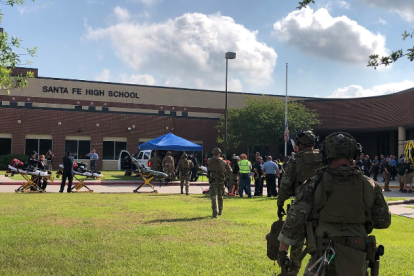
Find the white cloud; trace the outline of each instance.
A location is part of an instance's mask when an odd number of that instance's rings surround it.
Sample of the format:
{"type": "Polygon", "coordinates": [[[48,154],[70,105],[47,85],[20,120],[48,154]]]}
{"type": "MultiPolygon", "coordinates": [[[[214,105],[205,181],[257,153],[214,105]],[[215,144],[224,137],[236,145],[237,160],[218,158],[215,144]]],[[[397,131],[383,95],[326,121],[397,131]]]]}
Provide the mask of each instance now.
{"type": "Polygon", "coordinates": [[[94,78],[97,81],[109,82],[112,81],[112,76],[110,72],[111,71],[107,69],[103,69],[101,73],[94,78]]]}
{"type": "Polygon", "coordinates": [[[405,81],[397,83],[391,83],[380,85],[375,86],[370,89],[365,89],[359,85],[352,85],[343,88],[339,88],[332,93],[328,98],[347,98],[364,97],[368,97],[384,95],[402,91],[414,87],[414,81],[405,80],[405,81]]]}
{"type": "Polygon", "coordinates": [[[383,25],[387,25],[387,21],[381,18],[377,18],[379,19],[374,23],[377,23],[383,25]]]}
{"type": "Polygon", "coordinates": [[[236,81],[229,81],[228,91],[241,91],[243,82],[249,84],[252,90],[256,87],[272,84],[272,74],[276,63],[277,55],[274,49],[261,42],[257,41],[257,31],[252,31],[239,24],[235,23],[233,19],[219,14],[208,15],[197,13],[189,13],[165,22],[149,24],[141,24],[137,22],[120,22],[106,28],[97,29],[87,26],[86,39],[98,41],[106,39],[110,40],[116,54],[125,64],[139,73],[156,72],[157,76],[156,82],[171,86],[191,87],[195,88],[224,90],[225,60],[224,56],[227,51],[234,51],[237,55],[236,60],[229,60],[229,79],[240,79],[236,81]]]}
{"type": "Polygon", "coordinates": [[[119,21],[128,21],[130,18],[131,17],[128,11],[128,10],[122,8],[118,6],[114,8],[114,11],[115,15],[119,21]]]}
{"type": "Polygon", "coordinates": [[[26,4],[21,6],[17,6],[17,9],[20,14],[21,15],[23,16],[25,14],[36,13],[41,11],[54,4],[51,2],[47,2],[45,3],[36,4],[32,4],[26,3],[26,4]]]}
{"type": "Polygon", "coordinates": [[[113,76],[110,71],[111,70],[105,69],[104,69],[94,78],[96,81],[111,82],[115,82],[131,84],[152,85],[156,84],[155,83],[154,77],[151,75],[146,74],[142,75],[138,74],[133,74],[129,75],[125,73],[120,74],[117,76],[113,76]]]}
{"type": "Polygon", "coordinates": [[[156,2],[160,2],[163,0],[128,0],[128,2],[138,2],[148,6],[150,6],[156,3],[156,2]]]}
{"type": "Polygon", "coordinates": [[[129,75],[125,74],[121,74],[120,77],[120,81],[123,83],[137,84],[148,85],[154,85],[155,83],[154,77],[152,75],[144,74],[145,75],[135,74],[129,75]]]}
{"type": "Polygon", "coordinates": [[[358,1],[368,5],[386,10],[390,12],[394,12],[399,14],[403,19],[409,22],[414,22],[414,1],[410,0],[360,0],[358,1]]]}
{"type": "Polygon", "coordinates": [[[330,10],[334,8],[334,7],[338,7],[344,9],[349,9],[350,7],[349,3],[348,3],[345,1],[339,0],[335,0],[337,1],[328,1],[325,6],[326,9],[330,10]]]}
{"type": "Polygon", "coordinates": [[[369,55],[373,54],[386,55],[388,50],[385,47],[385,37],[380,34],[374,34],[346,16],[336,17],[332,17],[324,7],[315,12],[310,8],[304,9],[292,12],[286,17],[274,23],[274,35],[280,39],[285,41],[290,45],[298,48],[305,53],[338,61],[354,63],[366,64],[369,55]]]}

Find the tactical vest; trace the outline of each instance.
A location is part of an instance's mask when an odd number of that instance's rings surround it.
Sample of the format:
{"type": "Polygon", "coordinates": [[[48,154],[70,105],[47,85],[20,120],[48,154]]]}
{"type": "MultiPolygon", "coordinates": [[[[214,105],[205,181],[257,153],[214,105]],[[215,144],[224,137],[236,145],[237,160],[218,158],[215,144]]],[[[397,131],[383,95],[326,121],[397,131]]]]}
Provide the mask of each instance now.
{"type": "Polygon", "coordinates": [[[364,201],[364,196],[374,197],[372,193],[364,194],[364,182],[363,173],[358,170],[343,171],[337,170],[326,170],[320,182],[317,187],[315,194],[322,192],[322,198],[318,199],[315,195],[314,205],[311,218],[322,222],[331,223],[342,223],[343,225],[355,223],[356,224],[363,224],[366,222],[371,222],[371,214],[370,209],[364,201]]]}
{"type": "Polygon", "coordinates": [[[165,157],[164,158],[164,166],[172,166],[174,161],[173,157],[171,156],[167,156],[165,157]]]}
{"type": "Polygon", "coordinates": [[[210,160],[209,158],[207,169],[208,167],[208,171],[212,173],[218,174],[224,178],[225,175],[224,174],[221,163],[223,161],[222,158],[211,158],[210,160]]]}
{"type": "Polygon", "coordinates": [[[297,194],[301,185],[308,179],[314,175],[316,170],[324,166],[322,159],[322,155],[317,149],[312,151],[305,151],[298,154],[298,156],[295,156],[295,164],[296,162],[295,175],[294,190],[295,194],[297,194]]]}
{"type": "Polygon", "coordinates": [[[180,167],[181,167],[181,170],[186,171],[190,170],[190,167],[189,162],[191,161],[184,159],[182,159],[180,167]]]}
{"type": "Polygon", "coordinates": [[[238,163],[240,172],[241,173],[245,174],[250,172],[250,167],[251,165],[250,161],[246,160],[242,160],[238,163]]]}

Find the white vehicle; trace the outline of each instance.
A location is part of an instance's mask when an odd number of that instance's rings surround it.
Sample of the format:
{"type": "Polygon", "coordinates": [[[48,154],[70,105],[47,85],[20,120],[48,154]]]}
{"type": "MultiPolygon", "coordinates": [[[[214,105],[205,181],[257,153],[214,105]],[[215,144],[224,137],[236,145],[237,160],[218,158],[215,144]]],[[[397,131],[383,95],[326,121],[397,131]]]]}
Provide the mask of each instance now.
{"type": "MultiPolygon", "coordinates": [[[[118,161],[118,170],[120,171],[124,170],[128,171],[132,171],[135,170],[134,165],[130,157],[131,156],[129,152],[123,149],[120,153],[118,161]]],[[[150,169],[151,167],[150,161],[151,155],[152,150],[141,150],[135,157],[138,163],[147,169],[150,169]]]]}

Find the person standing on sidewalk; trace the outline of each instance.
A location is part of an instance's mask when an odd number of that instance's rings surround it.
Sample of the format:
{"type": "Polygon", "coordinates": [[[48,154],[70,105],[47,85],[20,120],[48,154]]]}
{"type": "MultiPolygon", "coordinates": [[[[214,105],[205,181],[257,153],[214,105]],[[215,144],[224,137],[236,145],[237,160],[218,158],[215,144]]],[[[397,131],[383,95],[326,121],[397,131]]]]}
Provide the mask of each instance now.
{"type": "Polygon", "coordinates": [[[61,186],[59,192],[59,193],[63,193],[65,187],[66,181],[67,178],[68,180],[68,185],[67,192],[70,193],[71,191],[73,176],[73,157],[72,159],[71,154],[68,150],[63,158],[63,166],[64,166],[63,170],[61,186]]]}
{"type": "Polygon", "coordinates": [[[256,161],[253,165],[254,174],[255,184],[255,189],[254,196],[263,196],[263,183],[264,181],[262,177],[263,174],[261,168],[263,162],[263,158],[261,156],[257,156],[259,157],[256,157],[256,161]]]}
{"type": "Polygon", "coordinates": [[[86,155],[90,158],[90,164],[91,170],[92,172],[96,172],[96,162],[99,158],[98,154],[97,154],[95,149],[92,149],[92,151],[86,155]]]}
{"type": "Polygon", "coordinates": [[[251,162],[247,160],[247,155],[243,153],[242,155],[241,153],[241,158],[242,160],[238,163],[240,172],[240,179],[239,196],[243,198],[243,190],[246,189],[246,193],[249,199],[250,197],[251,199],[251,179],[250,174],[252,167],[251,162]]]}
{"type": "Polygon", "coordinates": [[[409,189],[408,188],[408,184],[410,184],[410,188],[408,191],[408,193],[410,193],[412,192],[412,188],[413,174],[414,170],[413,165],[410,159],[408,157],[405,164],[405,168],[404,183],[405,188],[409,189]]]}
{"type": "Polygon", "coordinates": [[[404,159],[400,159],[396,167],[397,169],[397,174],[398,180],[400,187],[399,191],[403,193],[406,193],[407,191],[405,188],[405,182],[406,166],[404,163],[404,159]]]}
{"type": "Polygon", "coordinates": [[[266,161],[262,166],[262,168],[261,168],[266,180],[267,192],[267,197],[271,197],[272,196],[277,197],[278,193],[276,189],[276,176],[280,174],[280,171],[278,167],[272,160],[272,156],[267,156],[266,161]]]}
{"type": "Polygon", "coordinates": [[[46,161],[46,170],[51,171],[52,171],[53,163],[54,154],[53,153],[50,148],[45,155],[46,161]]]}
{"type": "Polygon", "coordinates": [[[390,167],[389,163],[390,159],[388,158],[386,158],[386,160],[384,164],[383,165],[383,175],[385,182],[384,187],[384,191],[388,192],[392,191],[389,189],[390,175],[390,167]]]}
{"type": "Polygon", "coordinates": [[[189,182],[191,174],[191,170],[193,169],[194,165],[192,161],[187,159],[187,154],[183,153],[177,165],[176,172],[177,175],[179,173],[180,184],[181,190],[181,194],[183,194],[183,188],[185,182],[185,187],[186,195],[189,195],[189,182]]]}
{"type": "Polygon", "coordinates": [[[375,156],[374,160],[372,160],[372,164],[370,169],[371,173],[372,171],[374,175],[373,177],[374,181],[378,181],[377,176],[378,176],[379,168],[379,163],[378,156],[375,156]]]}

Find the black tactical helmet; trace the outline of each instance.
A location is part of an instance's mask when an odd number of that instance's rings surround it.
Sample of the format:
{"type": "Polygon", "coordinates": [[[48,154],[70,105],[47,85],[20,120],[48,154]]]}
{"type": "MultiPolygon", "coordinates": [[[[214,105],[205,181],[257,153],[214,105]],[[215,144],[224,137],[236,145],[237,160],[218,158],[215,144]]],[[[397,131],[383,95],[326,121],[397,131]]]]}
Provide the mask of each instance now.
{"type": "Polygon", "coordinates": [[[219,149],[221,148],[217,148],[217,147],[213,149],[212,152],[213,155],[221,154],[223,152],[219,149]]]}
{"type": "Polygon", "coordinates": [[[35,151],[31,151],[30,156],[35,155],[37,155],[37,152],[35,151]]]}
{"type": "Polygon", "coordinates": [[[313,146],[315,145],[316,137],[312,131],[308,130],[309,131],[302,131],[304,130],[297,132],[295,139],[295,143],[298,145],[301,144],[306,147],[313,146]]]}
{"type": "Polygon", "coordinates": [[[356,142],[356,141],[350,134],[343,132],[336,132],[327,136],[325,140],[322,143],[320,150],[325,157],[329,159],[335,159],[343,157],[348,158],[354,158],[360,153],[362,148],[360,144],[356,142]]]}

